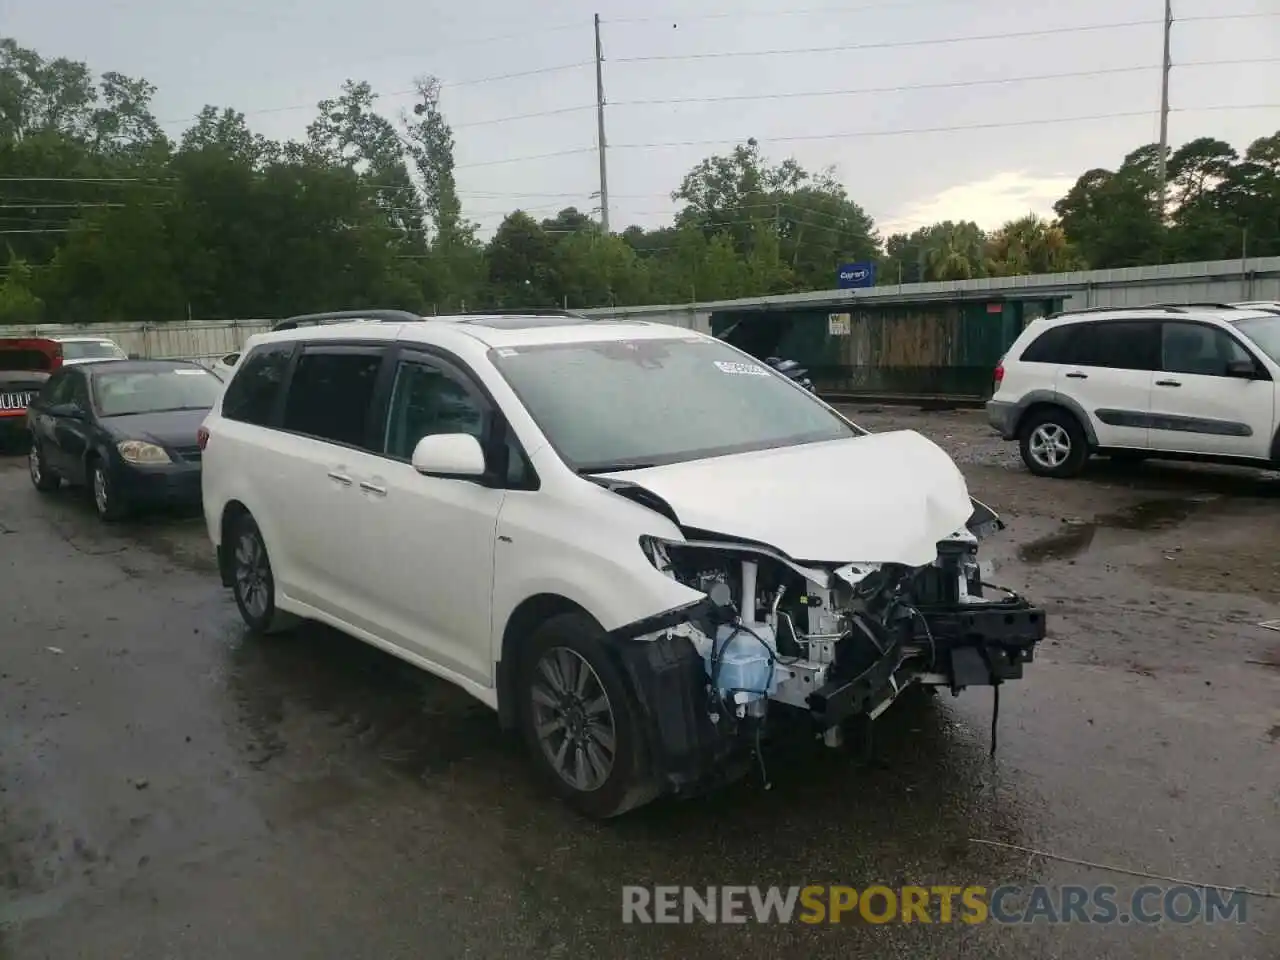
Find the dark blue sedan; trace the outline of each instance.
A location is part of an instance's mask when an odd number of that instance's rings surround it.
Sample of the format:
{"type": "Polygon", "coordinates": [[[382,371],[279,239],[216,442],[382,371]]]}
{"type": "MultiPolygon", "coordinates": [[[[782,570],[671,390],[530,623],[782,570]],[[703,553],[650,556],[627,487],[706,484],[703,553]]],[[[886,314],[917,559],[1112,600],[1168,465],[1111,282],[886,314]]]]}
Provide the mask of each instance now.
{"type": "Polygon", "coordinates": [[[51,375],[26,412],[32,440],[29,459],[31,479],[40,492],[53,492],[64,482],[90,489],[98,515],[105,520],[120,519],[135,509],[166,504],[195,506],[200,500],[201,449],[196,434],[223,386],[220,380],[201,366],[180,361],[144,360],[115,360],[67,366],[51,375]]]}

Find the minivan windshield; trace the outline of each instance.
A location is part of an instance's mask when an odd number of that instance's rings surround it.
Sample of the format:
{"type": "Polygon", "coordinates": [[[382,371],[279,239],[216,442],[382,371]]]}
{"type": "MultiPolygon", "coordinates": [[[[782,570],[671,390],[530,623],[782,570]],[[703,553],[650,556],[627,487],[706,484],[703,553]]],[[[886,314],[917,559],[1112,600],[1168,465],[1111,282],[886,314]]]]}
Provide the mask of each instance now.
{"type": "Polygon", "coordinates": [[[156,369],[109,372],[99,369],[93,376],[94,406],[100,416],[106,417],[179,410],[211,409],[222,388],[222,381],[202,368],[192,366],[156,369]]]}
{"type": "Polygon", "coordinates": [[[489,356],[568,466],[583,473],[630,469],[763,449],[856,437],[862,432],[827,409],[817,399],[782,376],[716,340],[670,338],[568,343],[492,350],[489,356]]]}
{"type": "Polygon", "coordinates": [[[1280,315],[1270,315],[1270,316],[1239,320],[1234,322],[1236,329],[1251,340],[1275,362],[1280,363],[1280,315]]]}

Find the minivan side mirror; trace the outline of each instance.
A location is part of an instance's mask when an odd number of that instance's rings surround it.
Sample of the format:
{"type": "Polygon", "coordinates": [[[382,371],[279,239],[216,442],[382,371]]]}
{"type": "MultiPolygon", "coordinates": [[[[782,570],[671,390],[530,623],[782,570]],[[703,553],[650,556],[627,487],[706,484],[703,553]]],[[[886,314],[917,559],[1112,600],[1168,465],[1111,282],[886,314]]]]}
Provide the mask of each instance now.
{"type": "Polygon", "coordinates": [[[464,433],[426,435],[417,442],[410,462],[417,472],[424,475],[445,478],[477,478],[484,475],[486,468],[484,452],[476,437],[464,433]]]}
{"type": "Polygon", "coordinates": [[[1245,379],[1258,379],[1258,369],[1255,363],[1251,360],[1245,359],[1228,361],[1226,368],[1226,373],[1228,377],[1245,379]]]}

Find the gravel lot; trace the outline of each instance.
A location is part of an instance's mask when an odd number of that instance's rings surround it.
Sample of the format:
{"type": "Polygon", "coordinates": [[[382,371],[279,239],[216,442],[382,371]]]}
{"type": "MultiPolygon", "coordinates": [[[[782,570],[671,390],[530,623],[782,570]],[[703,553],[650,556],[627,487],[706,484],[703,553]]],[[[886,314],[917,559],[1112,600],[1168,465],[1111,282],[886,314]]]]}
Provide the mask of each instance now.
{"type": "Polygon", "coordinates": [[[494,718],[464,695],[349,639],[315,626],[266,642],[247,637],[214,575],[200,519],[162,516],[104,529],[74,491],[43,499],[32,490],[21,458],[0,458],[0,604],[10,625],[0,645],[0,958],[187,958],[654,957],[1173,958],[1280,957],[1280,902],[1251,898],[1246,923],[1137,925],[623,926],[620,907],[623,884],[1114,884],[1126,892],[1143,879],[970,842],[984,838],[1131,870],[1266,891],[1280,889],[1280,634],[1257,625],[1280,614],[1280,479],[1253,471],[1100,464],[1077,482],[1034,479],[976,413],[852,408],[854,418],[873,430],[916,428],[945,446],[963,467],[973,494],[1001,512],[1009,526],[990,547],[997,578],[1050,610],[1050,637],[1023,681],[1003,688],[1000,753],[988,758],[989,691],[896,705],[877,724],[873,762],[851,751],[802,750],[770,758],[771,790],[751,781],[699,802],[663,802],[609,825],[586,824],[538,792],[518,748],[500,735],[494,718]]]}

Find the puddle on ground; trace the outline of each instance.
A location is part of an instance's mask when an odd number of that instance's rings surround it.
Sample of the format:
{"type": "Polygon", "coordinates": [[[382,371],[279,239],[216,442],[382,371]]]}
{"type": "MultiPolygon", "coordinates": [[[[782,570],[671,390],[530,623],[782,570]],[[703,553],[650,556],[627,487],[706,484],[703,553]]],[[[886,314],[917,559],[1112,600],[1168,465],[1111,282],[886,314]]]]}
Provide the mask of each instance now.
{"type": "Polygon", "coordinates": [[[1070,559],[1080,555],[1091,547],[1099,530],[1106,529],[1147,532],[1168,529],[1180,524],[1206,503],[1219,498],[1215,494],[1187,498],[1166,498],[1143,501],[1118,511],[1098,516],[1089,521],[1065,521],[1061,529],[1020,546],[1018,552],[1019,561],[1031,564],[1070,559]]]}

